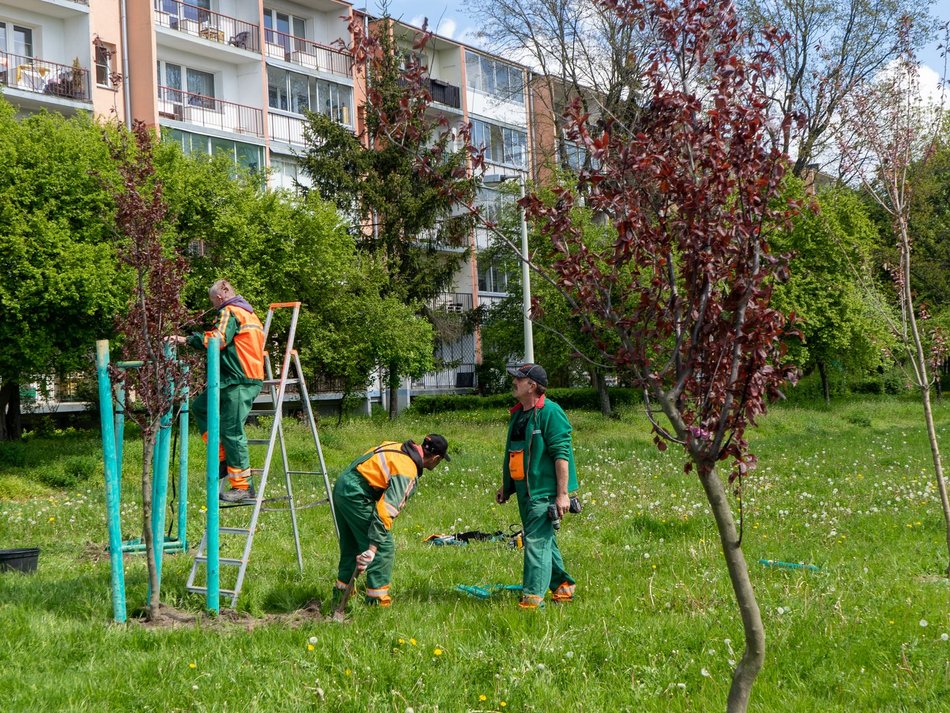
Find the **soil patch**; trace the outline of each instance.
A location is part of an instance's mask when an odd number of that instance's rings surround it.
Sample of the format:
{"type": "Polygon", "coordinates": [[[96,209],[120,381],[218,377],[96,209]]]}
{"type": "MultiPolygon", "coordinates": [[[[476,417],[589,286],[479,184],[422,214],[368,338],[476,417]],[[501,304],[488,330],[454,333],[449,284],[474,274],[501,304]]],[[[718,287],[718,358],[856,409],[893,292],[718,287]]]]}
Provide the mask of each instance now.
{"type": "Polygon", "coordinates": [[[154,619],[148,620],[142,619],[133,621],[148,629],[165,629],[186,626],[198,626],[203,628],[216,629],[242,628],[250,632],[258,627],[277,624],[293,629],[312,623],[320,623],[333,620],[321,614],[321,602],[315,599],[310,601],[301,608],[288,613],[268,614],[257,617],[245,612],[228,609],[222,609],[216,618],[204,613],[196,613],[182,610],[162,604],[159,613],[154,619]]]}

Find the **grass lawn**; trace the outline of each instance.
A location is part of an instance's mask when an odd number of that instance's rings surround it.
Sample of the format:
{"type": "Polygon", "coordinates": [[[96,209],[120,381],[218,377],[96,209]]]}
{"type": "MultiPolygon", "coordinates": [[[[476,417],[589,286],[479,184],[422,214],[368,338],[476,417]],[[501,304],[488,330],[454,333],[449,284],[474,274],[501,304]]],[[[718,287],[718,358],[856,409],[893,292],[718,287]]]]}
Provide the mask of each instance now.
{"type": "MultiPolygon", "coordinates": [[[[453,461],[424,476],[418,492],[395,525],[397,554],[390,609],[367,608],[355,600],[346,623],[196,626],[160,630],[112,625],[99,435],[62,433],[0,448],[0,547],[42,547],[37,574],[0,574],[0,709],[12,711],[545,711],[723,711],[733,662],[742,652],[742,630],[711,515],[696,477],[684,475],[679,451],[657,452],[641,412],[632,409],[617,421],[582,412],[571,413],[585,512],[565,519],[559,540],[568,568],[578,580],[577,602],[567,607],[522,612],[510,593],[479,601],[454,590],[456,584],[520,583],[521,553],[498,542],[439,548],[421,541],[430,533],[506,529],[518,520],[517,505],[495,506],[506,414],[486,411],[322,426],[321,435],[328,466],[334,475],[356,455],[386,438],[401,439],[436,431],[448,436],[453,461]]],[[[751,711],[945,711],[950,709],[950,587],[940,575],[947,564],[946,537],[919,405],[910,399],[840,401],[833,409],[785,407],[775,410],[751,436],[761,467],[746,481],[744,547],[766,628],[768,658],[752,692],[751,711]],[[760,558],[819,565],[821,572],[762,567],[760,558]]],[[[335,576],[336,549],[329,509],[317,506],[300,513],[305,572],[297,573],[288,517],[264,512],[239,608],[255,616],[291,611],[313,598],[327,599],[335,576]]],[[[204,600],[183,590],[192,561],[179,554],[164,559],[163,600],[176,607],[199,613],[204,600]]],[[[142,449],[129,439],[124,466],[123,534],[140,534],[135,468],[142,449]]],[[[193,435],[188,540],[197,544],[203,529],[201,441],[193,435]]],[[[129,606],[145,603],[145,559],[128,556],[126,564],[129,606]]],[[[293,428],[290,449],[292,467],[316,468],[303,429],[293,428]]],[[[299,484],[301,502],[320,495],[319,482],[299,484]]],[[[937,403],[938,430],[947,433],[950,406],[937,403]]],[[[247,510],[224,512],[223,523],[237,525],[247,510]]]]}

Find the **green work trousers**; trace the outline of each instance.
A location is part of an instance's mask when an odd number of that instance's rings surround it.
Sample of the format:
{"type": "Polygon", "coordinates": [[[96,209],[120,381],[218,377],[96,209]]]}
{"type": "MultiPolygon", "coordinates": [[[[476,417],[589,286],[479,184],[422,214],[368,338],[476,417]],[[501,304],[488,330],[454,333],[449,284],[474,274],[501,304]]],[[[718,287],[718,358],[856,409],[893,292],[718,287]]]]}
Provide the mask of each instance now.
{"type": "MultiPolygon", "coordinates": [[[[357,555],[369,548],[369,532],[377,504],[368,491],[364,478],[354,469],[348,469],[341,474],[334,485],[333,500],[336,520],[339,531],[340,556],[337,576],[339,582],[347,583],[355,571],[357,555]]],[[[383,600],[388,603],[387,591],[391,580],[395,551],[392,533],[387,531],[385,541],[377,544],[376,556],[365,571],[367,592],[381,592],[378,596],[367,596],[367,602],[383,600]]]]}
{"type": "Polygon", "coordinates": [[[573,578],[565,571],[562,557],[557,544],[553,525],[547,514],[548,506],[554,502],[554,497],[531,500],[528,496],[525,481],[515,481],[518,505],[524,533],[523,596],[530,595],[543,599],[547,590],[554,590],[563,583],[574,584],[573,578]]]}
{"type": "MultiPolygon", "coordinates": [[[[252,408],[254,400],[261,390],[262,382],[248,384],[240,383],[220,387],[220,440],[224,451],[226,464],[231,468],[245,470],[250,467],[247,440],[244,428],[245,422],[252,408]]],[[[191,402],[190,413],[194,417],[201,434],[207,433],[207,389],[198,394],[191,402]]]]}

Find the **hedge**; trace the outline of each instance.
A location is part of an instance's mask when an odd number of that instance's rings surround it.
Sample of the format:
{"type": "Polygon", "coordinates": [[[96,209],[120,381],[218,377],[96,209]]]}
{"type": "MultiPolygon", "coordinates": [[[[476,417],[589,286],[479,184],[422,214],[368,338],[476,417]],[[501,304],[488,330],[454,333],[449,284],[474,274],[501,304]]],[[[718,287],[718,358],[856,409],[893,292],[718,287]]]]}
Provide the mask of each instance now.
{"type": "MultiPolygon", "coordinates": [[[[410,412],[422,415],[455,411],[486,409],[508,410],[515,401],[510,394],[499,394],[487,396],[450,394],[443,395],[422,395],[413,397],[410,412]]],[[[597,390],[590,388],[552,388],[547,390],[548,397],[566,409],[599,410],[600,404],[597,390]]],[[[608,389],[612,407],[639,403],[641,399],[641,391],[633,389],[616,387],[608,389]]]]}

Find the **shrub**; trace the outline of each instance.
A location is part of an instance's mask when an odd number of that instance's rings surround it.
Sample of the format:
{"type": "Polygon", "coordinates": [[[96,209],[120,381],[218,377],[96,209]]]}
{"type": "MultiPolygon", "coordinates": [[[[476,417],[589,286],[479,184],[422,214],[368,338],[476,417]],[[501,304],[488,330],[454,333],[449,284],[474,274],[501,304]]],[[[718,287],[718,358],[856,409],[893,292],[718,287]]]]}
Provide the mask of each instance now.
{"type": "MultiPolygon", "coordinates": [[[[478,409],[496,409],[500,411],[509,409],[514,402],[510,393],[486,396],[449,394],[443,395],[424,395],[413,398],[411,412],[421,415],[478,409]]],[[[548,397],[566,409],[599,410],[600,404],[597,390],[590,388],[552,388],[547,391],[548,397]]],[[[610,388],[609,393],[613,407],[640,403],[640,391],[630,388],[610,388]]]]}
{"type": "Polygon", "coordinates": [[[73,487],[87,480],[101,469],[101,463],[95,456],[76,456],[66,459],[59,468],[58,463],[39,470],[36,477],[41,482],[52,487],[64,488],[73,487]]]}

